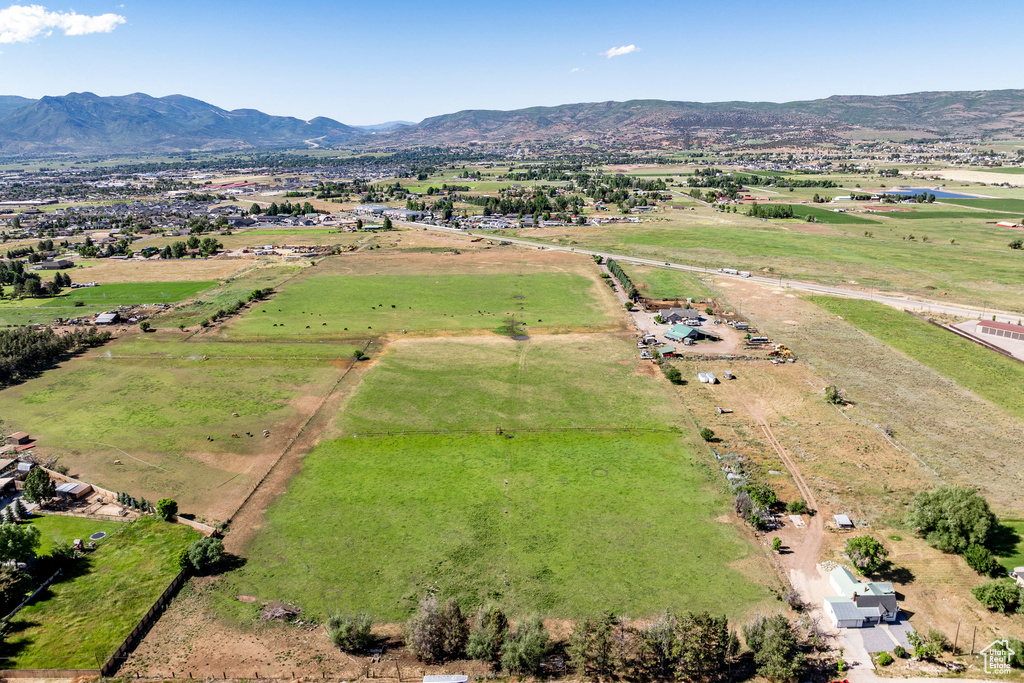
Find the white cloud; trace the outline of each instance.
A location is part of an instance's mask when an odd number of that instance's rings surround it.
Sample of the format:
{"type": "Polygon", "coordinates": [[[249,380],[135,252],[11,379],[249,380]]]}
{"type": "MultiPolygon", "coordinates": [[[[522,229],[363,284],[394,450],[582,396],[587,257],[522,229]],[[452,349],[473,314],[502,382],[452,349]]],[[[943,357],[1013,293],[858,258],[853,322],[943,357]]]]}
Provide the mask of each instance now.
{"type": "Polygon", "coordinates": [[[574,73],[583,71],[583,69],[578,67],[576,67],[571,69],[570,73],[574,73]]]}
{"type": "Polygon", "coordinates": [[[13,5],[0,11],[0,44],[7,44],[29,42],[40,35],[48,36],[55,30],[62,30],[67,36],[77,36],[98,33],[109,33],[117,26],[126,22],[125,17],[112,13],[108,13],[94,16],[79,14],[74,11],[48,11],[45,7],[38,5],[13,5]]]}
{"type": "Polygon", "coordinates": [[[640,51],[640,48],[632,44],[619,47],[613,47],[606,51],[598,54],[605,56],[610,59],[611,58],[628,54],[640,51]]]}

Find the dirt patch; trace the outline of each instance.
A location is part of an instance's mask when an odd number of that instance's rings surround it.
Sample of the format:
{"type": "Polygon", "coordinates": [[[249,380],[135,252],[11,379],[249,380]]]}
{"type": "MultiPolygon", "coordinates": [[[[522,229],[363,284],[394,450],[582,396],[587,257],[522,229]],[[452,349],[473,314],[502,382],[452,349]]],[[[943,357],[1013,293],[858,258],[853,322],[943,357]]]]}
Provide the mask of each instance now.
{"type": "Polygon", "coordinates": [[[84,268],[75,268],[73,278],[76,282],[86,282],[94,280],[102,284],[136,282],[164,282],[220,280],[237,275],[242,271],[253,266],[250,262],[238,260],[198,259],[130,261],[113,261],[106,259],[90,263],[84,268]]]}

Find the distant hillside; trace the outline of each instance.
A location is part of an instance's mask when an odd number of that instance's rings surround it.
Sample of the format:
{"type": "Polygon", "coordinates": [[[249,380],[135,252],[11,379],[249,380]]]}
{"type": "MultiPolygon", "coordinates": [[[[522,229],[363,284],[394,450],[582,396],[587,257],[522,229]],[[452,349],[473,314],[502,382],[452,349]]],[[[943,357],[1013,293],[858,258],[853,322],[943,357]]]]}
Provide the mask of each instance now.
{"type": "Polygon", "coordinates": [[[416,125],[412,122],[404,121],[389,121],[379,124],[352,126],[359,130],[369,132],[386,132],[398,128],[416,125]]]}
{"type": "Polygon", "coordinates": [[[827,138],[855,128],[969,134],[1024,131],[1024,90],[963,92],[927,92],[887,96],[834,96],[825,99],[784,103],[756,102],[731,102],[709,103],[650,100],[571,104],[549,107],[536,107],[510,111],[470,110],[429,118],[416,125],[399,129],[376,141],[397,145],[566,139],[634,141],[670,141],[690,136],[713,137],[742,133],[772,137],[827,138]]]}
{"type": "Polygon", "coordinates": [[[164,152],[188,150],[210,150],[331,145],[348,141],[363,133],[326,117],[307,121],[290,117],[272,116],[250,109],[228,111],[198,100],[178,95],[156,98],[139,93],[118,97],[100,97],[91,93],[72,93],[65,96],[15,102],[20,98],[0,98],[0,151],[7,153],[112,153],[164,152]]]}

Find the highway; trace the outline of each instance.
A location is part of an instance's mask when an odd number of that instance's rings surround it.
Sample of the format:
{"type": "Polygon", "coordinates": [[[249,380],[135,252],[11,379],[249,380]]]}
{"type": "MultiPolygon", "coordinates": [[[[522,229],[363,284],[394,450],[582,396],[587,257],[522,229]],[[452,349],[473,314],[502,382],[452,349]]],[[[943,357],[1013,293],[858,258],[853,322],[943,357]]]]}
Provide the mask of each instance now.
{"type": "Polygon", "coordinates": [[[699,266],[636,257],[588,249],[538,243],[527,240],[422,223],[400,222],[403,226],[507,242],[521,246],[552,251],[570,252],[613,259],[617,261],[677,270],[704,273],[711,273],[723,278],[732,278],[774,287],[804,292],[875,301],[895,308],[912,310],[919,313],[937,313],[969,318],[990,320],[995,316],[996,321],[1015,324],[1024,317],[1022,314],[988,309],[984,310],[965,306],[915,299],[905,296],[849,289],[793,280],[752,275],[748,277],[727,274],[699,266]]]}

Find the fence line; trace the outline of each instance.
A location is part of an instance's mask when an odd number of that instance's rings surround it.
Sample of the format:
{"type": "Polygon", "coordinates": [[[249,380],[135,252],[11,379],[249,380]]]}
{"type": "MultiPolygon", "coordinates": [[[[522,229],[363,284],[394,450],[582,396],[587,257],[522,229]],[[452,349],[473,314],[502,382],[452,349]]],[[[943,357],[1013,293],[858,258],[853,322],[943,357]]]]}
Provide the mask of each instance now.
{"type": "Polygon", "coordinates": [[[183,569],[175,577],[169,585],[107,661],[99,670],[99,674],[103,676],[110,676],[118,670],[139,642],[183,584],[188,574],[188,569],[183,569]]]}
{"type": "Polygon", "coordinates": [[[24,600],[0,622],[6,627],[11,619],[19,612],[43,590],[53,583],[62,572],[62,570],[58,570],[57,572],[44,582],[24,600]]]}
{"type": "Polygon", "coordinates": [[[83,513],[68,511],[60,511],[47,509],[38,509],[35,514],[44,515],[49,515],[64,516],[115,522],[128,523],[135,521],[134,518],[123,517],[96,513],[83,513]]]}

